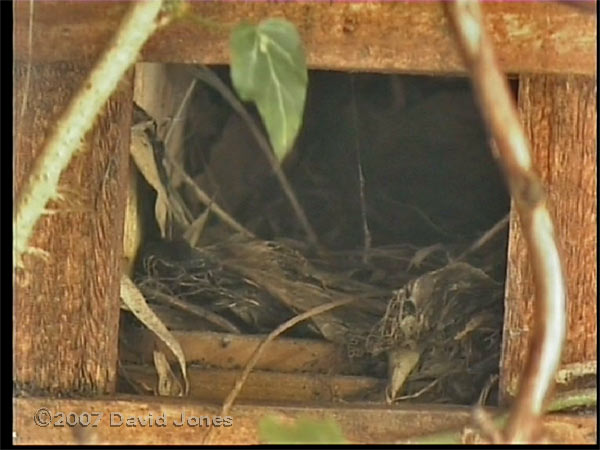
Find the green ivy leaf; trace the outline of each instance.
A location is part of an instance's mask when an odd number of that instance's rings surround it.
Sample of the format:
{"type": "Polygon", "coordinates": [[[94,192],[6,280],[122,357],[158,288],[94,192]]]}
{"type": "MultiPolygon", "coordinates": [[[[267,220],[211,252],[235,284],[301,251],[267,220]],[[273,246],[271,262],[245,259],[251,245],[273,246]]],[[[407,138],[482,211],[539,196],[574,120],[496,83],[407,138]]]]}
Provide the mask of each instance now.
{"type": "Polygon", "coordinates": [[[344,444],[349,442],[344,437],[337,423],[333,419],[321,420],[316,420],[308,418],[299,418],[292,424],[283,423],[275,417],[264,417],[259,424],[259,434],[262,442],[268,444],[344,444]]]}
{"type": "Polygon", "coordinates": [[[231,78],[238,95],[245,101],[254,101],[264,123],[277,158],[281,161],[292,147],[301,125],[305,102],[308,79],[305,56],[299,34],[293,24],[281,19],[266,19],[257,26],[245,24],[240,25],[232,32],[230,44],[231,56],[231,78]]]}

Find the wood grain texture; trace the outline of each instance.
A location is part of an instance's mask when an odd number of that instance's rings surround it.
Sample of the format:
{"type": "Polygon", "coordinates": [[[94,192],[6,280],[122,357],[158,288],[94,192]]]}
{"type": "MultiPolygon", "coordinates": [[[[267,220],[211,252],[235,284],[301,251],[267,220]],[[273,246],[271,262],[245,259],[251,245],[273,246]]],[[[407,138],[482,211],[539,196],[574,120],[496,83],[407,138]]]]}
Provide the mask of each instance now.
{"type": "MultiPolygon", "coordinates": [[[[119,297],[125,194],[127,183],[132,91],[131,73],[108,102],[83,144],[61,177],[58,189],[64,199],[50,202],[47,207],[56,213],[43,216],[36,227],[29,246],[48,252],[47,260],[35,254],[24,256],[24,269],[17,272],[14,295],[14,375],[17,385],[26,389],[54,393],[114,392],[118,342],[119,297]]],[[[29,86],[26,82],[26,66],[18,63],[15,67],[15,126],[16,132],[15,191],[17,195],[47,137],[72,96],[85,80],[89,66],[71,63],[56,63],[45,65],[32,65],[29,86]],[[27,103],[24,116],[20,117],[22,98],[27,91],[27,103]]]]}
{"type": "MultiPolygon", "coordinates": [[[[229,63],[229,34],[233,27],[243,20],[255,23],[268,17],[284,17],[296,24],[306,47],[309,66],[313,68],[420,73],[465,72],[441,5],[437,2],[337,3],[322,2],[190,2],[192,11],[204,24],[188,19],[175,22],[156,33],[143,48],[142,61],[223,64],[229,63]]],[[[485,2],[482,7],[502,70],[512,73],[563,73],[592,74],[596,68],[596,15],[583,13],[566,5],[547,2],[485,2]]],[[[96,58],[110,41],[129,5],[125,2],[77,2],[45,1],[35,2],[32,58],[36,61],[87,60],[96,58]]],[[[20,1],[15,3],[15,58],[26,61],[28,53],[29,2],[20,1]]]]}
{"type": "MultiPolygon", "coordinates": [[[[49,444],[60,445],[76,444],[149,445],[200,445],[207,431],[207,426],[173,426],[173,420],[180,420],[183,411],[187,417],[214,417],[220,415],[221,405],[213,405],[184,399],[151,397],[132,398],[123,396],[118,398],[85,400],[42,398],[13,398],[14,416],[13,443],[17,445],[49,444]],[[47,408],[52,413],[102,413],[97,427],[38,427],[33,420],[34,413],[41,407],[47,408]],[[166,426],[111,426],[110,413],[118,413],[123,417],[158,417],[164,414],[166,426]]],[[[457,429],[471,423],[472,407],[426,407],[417,405],[393,408],[369,404],[363,405],[337,404],[323,407],[277,406],[249,404],[245,405],[234,405],[230,413],[233,423],[231,427],[211,427],[211,444],[247,445],[259,443],[258,426],[263,417],[272,415],[289,420],[300,417],[308,417],[314,420],[333,419],[338,423],[345,437],[352,442],[365,444],[406,443],[419,436],[457,429]]],[[[544,428],[550,442],[568,444],[592,444],[596,442],[597,430],[596,417],[561,414],[543,418],[544,428]]]]}
{"type": "MultiPolygon", "coordinates": [[[[569,76],[522,76],[520,80],[519,103],[523,123],[531,143],[534,163],[546,186],[549,210],[554,220],[555,230],[562,253],[567,282],[568,329],[566,346],[563,356],[563,364],[595,360],[597,356],[597,157],[596,149],[597,121],[596,102],[597,82],[595,77],[569,76]]],[[[534,290],[525,243],[517,220],[513,212],[510,227],[506,305],[501,382],[501,397],[506,399],[516,393],[519,376],[525,360],[532,321],[534,290]]]]}
{"type": "MultiPolygon", "coordinates": [[[[264,352],[253,370],[267,370],[287,373],[296,372],[306,373],[349,374],[359,374],[350,362],[343,348],[332,343],[318,339],[305,339],[281,337],[269,343],[268,351],[264,352]]],[[[245,367],[252,354],[264,339],[265,335],[240,335],[203,331],[186,331],[170,330],[181,346],[187,362],[205,367],[225,369],[239,369],[245,367]]],[[[125,329],[122,332],[120,359],[122,363],[129,362],[140,364],[153,364],[153,353],[156,348],[162,351],[170,362],[174,362],[175,358],[149,330],[125,329]]]]}
{"type": "MultiPolygon", "coordinates": [[[[262,403],[293,404],[306,406],[326,403],[350,401],[360,399],[371,398],[380,392],[378,397],[382,400],[386,381],[377,378],[358,376],[330,375],[307,373],[284,373],[268,370],[252,370],[235,401],[243,403],[262,403]]],[[[188,373],[190,388],[188,398],[218,404],[223,404],[241,374],[241,370],[227,370],[190,367],[188,373]]],[[[155,386],[157,378],[156,370],[152,366],[124,365],[123,370],[133,380],[143,386],[155,386]]]]}

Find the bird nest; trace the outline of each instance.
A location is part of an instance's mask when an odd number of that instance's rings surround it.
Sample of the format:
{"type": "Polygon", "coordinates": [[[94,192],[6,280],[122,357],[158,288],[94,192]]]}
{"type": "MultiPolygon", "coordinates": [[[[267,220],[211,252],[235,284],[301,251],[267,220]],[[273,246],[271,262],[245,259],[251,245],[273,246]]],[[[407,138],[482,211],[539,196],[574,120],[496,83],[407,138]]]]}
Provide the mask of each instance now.
{"type": "MultiPolygon", "coordinates": [[[[162,311],[166,325],[178,326],[172,312],[185,310],[197,329],[245,334],[267,334],[294,316],[332,302],[348,303],[315,315],[285,332],[290,337],[320,337],[343,347],[356,372],[388,379],[388,401],[400,398],[431,402],[473,403],[488,378],[499,370],[506,249],[506,218],[494,225],[507,212],[509,198],[490,152],[485,149],[489,142],[466,81],[358,76],[350,83],[347,74],[312,73],[304,124],[294,152],[282,166],[320,244],[303,242],[308,233],[282,189],[244,121],[227,105],[197,87],[189,108],[211,117],[188,115],[185,132],[195,132],[192,146],[179,152],[191,156],[185,168],[192,180],[178,185],[163,174],[162,201],[172,202],[177,196],[181,202],[168,207],[173,212],[188,210],[189,222],[207,223],[193,248],[182,241],[159,240],[146,244],[138,258],[136,283],[146,298],[162,311]],[[234,236],[215,219],[202,219],[207,197],[214,200],[260,239],[234,236]],[[201,202],[196,201],[198,186],[208,191],[201,202]],[[220,124],[220,133],[206,129],[207,123],[220,124]]],[[[159,157],[166,151],[153,134],[150,145],[159,157]]],[[[161,232],[168,235],[168,227],[162,222],[161,232]]],[[[219,90],[229,89],[221,81],[219,90]]],[[[186,236],[174,230],[172,236],[186,236]]],[[[226,81],[226,71],[219,75],[226,81]]]]}
{"type": "Polygon", "coordinates": [[[503,284],[487,275],[495,267],[479,268],[466,261],[454,261],[448,250],[440,246],[427,252],[406,246],[373,249],[366,258],[364,252],[345,252],[311,253],[298,241],[265,241],[236,237],[208,246],[194,249],[182,241],[153,243],[145,247],[136,279],[137,286],[151,303],[170,306],[172,315],[183,308],[196,318],[196,327],[206,330],[251,334],[269,332],[290,318],[324,304],[347,299],[350,303],[317,315],[288,331],[288,335],[298,337],[321,337],[344,347],[350,360],[368,376],[389,377],[388,399],[399,398],[433,402],[467,403],[476,400],[486,380],[498,370],[501,335],[503,284]]]}

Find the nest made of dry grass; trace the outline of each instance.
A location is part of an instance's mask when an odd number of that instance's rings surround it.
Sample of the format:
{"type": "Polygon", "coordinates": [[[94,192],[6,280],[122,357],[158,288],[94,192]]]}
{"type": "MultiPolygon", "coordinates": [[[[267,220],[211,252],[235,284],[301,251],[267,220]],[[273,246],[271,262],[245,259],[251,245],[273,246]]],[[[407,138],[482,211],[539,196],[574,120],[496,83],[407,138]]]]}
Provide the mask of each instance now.
{"type": "MultiPolygon", "coordinates": [[[[422,139],[428,146],[413,153],[398,153],[395,144],[376,153],[363,153],[361,159],[368,176],[365,191],[360,193],[356,154],[345,150],[357,140],[353,134],[335,134],[354,117],[344,93],[332,97],[326,84],[312,102],[315,109],[324,110],[323,102],[338,108],[312,120],[308,114],[307,127],[298,142],[318,156],[302,158],[288,168],[291,184],[325,248],[318,251],[302,242],[304,233],[274,177],[257,170],[265,179],[253,180],[254,191],[240,193],[237,209],[229,211],[262,240],[229,235],[217,222],[209,223],[196,249],[179,240],[149,242],[139,255],[136,282],[148,301],[169,306],[174,314],[194,315],[196,329],[242,333],[268,333],[287,320],[314,307],[338,300],[353,299],[352,303],[313,317],[309,322],[295,326],[286,334],[302,337],[320,337],[344,346],[350,359],[366,370],[365,375],[385,376],[384,354],[394,348],[417,348],[423,357],[408,379],[404,392],[406,397],[429,402],[473,403],[490,375],[497,373],[502,329],[506,234],[499,231],[478,244],[467,225],[476,219],[488,224],[495,219],[481,214],[482,208],[497,213],[508,198],[496,184],[500,177],[495,166],[477,166],[484,162],[486,134],[476,128],[476,109],[463,94],[464,88],[454,89],[449,98],[465,106],[454,112],[452,102],[439,107],[428,99],[434,96],[423,87],[423,108],[416,103],[409,112],[397,111],[391,119],[411,137],[420,123],[425,131],[431,128],[430,109],[444,117],[442,123],[452,137],[462,135],[454,127],[466,122],[455,115],[471,117],[467,144],[442,137],[422,139]],[[431,165],[439,146],[462,149],[471,165],[446,167],[460,185],[471,186],[464,195],[446,196],[443,211],[434,222],[425,210],[387,198],[393,194],[409,195],[398,186],[429,185],[428,202],[436,189],[444,191],[443,179],[437,188],[431,184],[440,177],[430,170],[426,179],[399,179],[396,191],[387,192],[387,178],[377,185],[379,169],[395,173],[398,163],[407,177],[406,166],[431,165]],[[362,246],[366,224],[372,227],[373,246],[362,246]],[[390,156],[405,155],[397,162],[390,156]],[[406,230],[416,232],[413,240],[406,230]],[[393,245],[381,245],[390,242],[405,242],[393,245]],[[448,214],[454,206],[457,214],[448,214]]],[[[223,113],[225,126],[217,148],[233,146],[232,154],[239,155],[251,142],[234,116],[223,113]]],[[[223,166],[233,173],[221,174],[220,186],[244,186],[248,179],[247,164],[236,168],[226,158],[223,166]]],[[[381,136],[389,135],[388,127],[379,124],[379,115],[374,115],[369,124],[381,136]]],[[[203,205],[187,204],[189,211],[202,211],[203,205]]],[[[209,172],[210,167],[200,164],[199,173],[209,172]]],[[[200,104],[197,110],[208,111],[211,105],[200,104]]],[[[222,193],[217,188],[213,193],[218,202],[222,193]]],[[[363,142],[370,142],[369,136],[362,135],[363,142]]],[[[182,197],[190,202],[183,188],[182,197]]]]}
{"type": "MultiPolygon", "coordinates": [[[[404,392],[409,396],[420,391],[434,380],[438,380],[437,387],[418,397],[420,401],[463,403],[475,400],[485,380],[498,369],[501,331],[503,283],[493,280],[485,271],[466,262],[451,262],[443,248],[432,252],[415,266],[415,249],[408,246],[373,249],[367,258],[360,252],[333,252],[320,255],[303,253],[303,244],[294,241],[276,242],[235,237],[203,248],[192,248],[183,242],[161,242],[146,246],[136,282],[148,300],[164,304],[167,297],[197,307],[198,327],[207,330],[243,333],[266,333],[297,314],[323,304],[348,298],[355,299],[352,303],[313,317],[310,323],[295,327],[289,334],[298,337],[321,337],[346,347],[349,358],[358,365],[374,368],[373,360],[382,360],[384,352],[394,347],[417,346],[423,354],[420,364],[410,377],[404,392]]],[[[367,375],[386,376],[381,371],[367,375]]]]}

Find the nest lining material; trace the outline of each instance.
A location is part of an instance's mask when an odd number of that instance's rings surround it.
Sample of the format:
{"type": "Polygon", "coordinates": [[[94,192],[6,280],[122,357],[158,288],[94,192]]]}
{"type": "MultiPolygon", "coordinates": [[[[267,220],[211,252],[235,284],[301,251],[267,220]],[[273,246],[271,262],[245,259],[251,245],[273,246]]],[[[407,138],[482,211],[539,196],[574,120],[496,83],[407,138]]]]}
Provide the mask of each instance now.
{"type": "MultiPolygon", "coordinates": [[[[308,258],[287,242],[265,241],[236,237],[204,248],[191,248],[184,242],[159,242],[147,246],[142,257],[143,264],[136,281],[148,301],[163,303],[165,295],[200,309],[199,327],[207,330],[246,333],[266,333],[297,314],[323,304],[352,297],[354,302],[314,317],[309,324],[299,325],[290,331],[296,337],[320,336],[345,347],[349,358],[358,365],[374,367],[373,360],[380,360],[391,351],[405,349],[419,352],[418,363],[403,385],[402,394],[409,397],[435,382],[435,387],[418,396],[418,401],[464,403],[475,401],[486,379],[498,370],[501,330],[503,285],[489,277],[485,271],[465,262],[451,262],[439,253],[430,253],[418,267],[411,266],[411,248],[374,249],[371,259],[352,258],[352,270],[348,269],[349,260],[347,251],[308,258]],[[406,280],[400,289],[382,287],[381,278],[406,280]],[[398,261],[404,261],[404,272],[400,271],[398,261]],[[385,261],[396,262],[386,267],[385,261]]],[[[368,375],[385,376],[382,372],[368,375]]]]}

